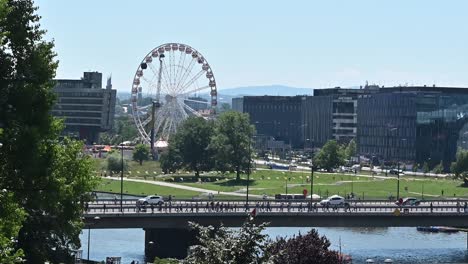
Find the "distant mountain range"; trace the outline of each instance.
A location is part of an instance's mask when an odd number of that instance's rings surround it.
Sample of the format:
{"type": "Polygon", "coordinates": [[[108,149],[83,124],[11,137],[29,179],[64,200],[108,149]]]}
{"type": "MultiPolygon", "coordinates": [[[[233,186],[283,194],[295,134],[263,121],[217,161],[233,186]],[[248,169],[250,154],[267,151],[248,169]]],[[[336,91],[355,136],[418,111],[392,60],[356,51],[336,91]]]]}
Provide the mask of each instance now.
{"type": "MultiPolygon", "coordinates": [[[[292,87],[281,85],[266,85],[264,86],[253,86],[230,88],[218,90],[218,104],[227,103],[231,104],[232,98],[244,96],[261,96],[265,95],[276,96],[284,96],[307,95],[313,95],[313,88],[302,88],[292,87]]],[[[118,92],[117,95],[120,99],[127,99],[130,97],[130,93],[126,92],[118,92]]],[[[197,95],[203,98],[209,99],[209,95],[208,90],[207,92],[203,92],[197,95]]]]}
{"type": "Polygon", "coordinates": [[[223,89],[218,91],[219,95],[240,96],[246,95],[259,96],[267,95],[276,96],[283,96],[306,95],[313,95],[313,88],[300,88],[292,87],[281,85],[267,85],[265,86],[252,86],[242,87],[223,89]]]}

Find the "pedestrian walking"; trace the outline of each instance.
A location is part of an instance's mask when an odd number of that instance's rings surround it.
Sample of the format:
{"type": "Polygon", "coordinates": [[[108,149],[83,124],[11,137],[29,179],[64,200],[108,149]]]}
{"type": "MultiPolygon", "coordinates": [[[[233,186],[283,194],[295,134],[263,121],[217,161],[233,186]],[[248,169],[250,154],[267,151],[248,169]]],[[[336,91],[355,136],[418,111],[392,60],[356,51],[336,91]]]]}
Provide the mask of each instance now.
{"type": "Polygon", "coordinates": [[[106,210],[106,204],[104,202],[103,207],[103,211],[105,214],[106,210]]]}
{"type": "Polygon", "coordinates": [[[431,201],[430,206],[430,211],[432,214],[433,210],[433,204],[431,201]]]}

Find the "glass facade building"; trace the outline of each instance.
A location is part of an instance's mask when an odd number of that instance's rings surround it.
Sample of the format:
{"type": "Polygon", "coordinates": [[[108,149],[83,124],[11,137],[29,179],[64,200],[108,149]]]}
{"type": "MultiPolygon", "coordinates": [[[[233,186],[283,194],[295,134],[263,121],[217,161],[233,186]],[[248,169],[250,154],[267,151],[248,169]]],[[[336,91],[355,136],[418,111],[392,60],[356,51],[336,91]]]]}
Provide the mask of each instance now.
{"type": "Polygon", "coordinates": [[[244,96],[242,102],[243,112],[249,114],[251,123],[255,126],[257,134],[273,137],[276,141],[283,141],[295,148],[303,147],[304,138],[302,133],[304,125],[302,118],[302,106],[306,96],[244,96]]]}
{"type": "Polygon", "coordinates": [[[402,161],[415,162],[420,164],[427,162],[432,166],[442,161],[447,169],[455,158],[456,152],[459,147],[466,148],[468,113],[468,89],[462,88],[420,87],[395,87],[393,88],[381,88],[378,94],[370,94],[361,96],[358,100],[357,112],[358,116],[357,135],[358,150],[360,154],[372,156],[389,161],[402,161]]]}

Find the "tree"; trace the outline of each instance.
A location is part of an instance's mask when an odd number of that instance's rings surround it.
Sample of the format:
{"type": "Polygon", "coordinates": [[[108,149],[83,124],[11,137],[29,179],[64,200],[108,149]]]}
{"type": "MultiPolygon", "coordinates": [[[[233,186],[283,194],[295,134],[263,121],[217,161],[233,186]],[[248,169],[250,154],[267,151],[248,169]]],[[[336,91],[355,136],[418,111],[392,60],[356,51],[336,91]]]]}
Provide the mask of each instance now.
{"type": "Polygon", "coordinates": [[[434,168],[434,173],[439,174],[443,173],[444,169],[444,167],[442,161],[440,161],[440,163],[435,167],[434,168]]]}
{"type": "MultiPolygon", "coordinates": [[[[91,199],[88,194],[96,183],[92,175],[90,158],[82,154],[83,144],[68,139],[58,140],[63,127],[62,123],[50,115],[56,97],[53,91],[55,72],[57,64],[53,50],[53,43],[42,39],[45,31],[40,29],[39,21],[40,17],[35,13],[37,9],[30,0],[0,0],[0,39],[0,127],[4,127],[0,137],[3,146],[0,152],[0,189],[6,189],[10,194],[14,203],[8,202],[15,209],[26,212],[22,222],[12,222],[19,227],[16,247],[23,250],[25,261],[29,263],[43,263],[47,261],[55,263],[68,263],[72,261],[71,251],[80,247],[79,235],[83,225],[81,217],[85,202],[91,199]]],[[[4,215],[0,214],[2,223],[6,219],[4,215]]],[[[7,235],[16,235],[14,231],[7,235]]]]}
{"type": "Polygon", "coordinates": [[[457,153],[456,156],[456,161],[452,163],[451,168],[450,168],[452,173],[454,173],[456,178],[464,178],[468,171],[468,151],[460,149],[457,153]]]}
{"type": "Polygon", "coordinates": [[[413,164],[412,170],[413,172],[417,172],[419,168],[419,164],[415,163],[416,164],[413,164]]]}
{"type": "Polygon", "coordinates": [[[348,144],[346,147],[345,152],[346,159],[350,160],[351,158],[356,156],[356,144],[354,139],[352,139],[348,144]]]}
{"type": "Polygon", "coordinates": [[[289,239],[279,238],[273,243],[269,245],[266,251],[266,256],[269,256],[274,264],[309,264],[307,263],[325,264],[340,263],[340,257],[338,252],[329,249],[330,245],[331,245],[328,239],[324,236],[320,237],[318,233],[314,228],[305,235],[300,234],[289,239]]]}
{"type": "Polygon", "coordinates": [[[138,161],[141,166],[143,162],[143,161],[149,159],[149,147],[143,144],[139,144],[137,145],[136,145],[134,150],[133,153],[133,160],[138,161]]]}
{"type": "Polygon", "coordinates": [[[240,172],[243,170],[249,169],[249,161],[252,152],[251,149],[252,139],[255,129],[250,123],[248,114],[230,111],[221,114],[215,124],[215,131],[211,141],[212,147],[216,152],[217,167],[224,171],[225,170],[235,171],[237,181],[240,181],[240,172]]]}
{"type": "Polygon", "coordinates": [[[240,229],[235,230],[222,226],[216,229],[212,226],[206,227],[196,224],[190,223],[191,227],[198,233],[199,244],[190,247],[188,257],[181,262],[187,264],[236,264],[240,263],[245,264],[249,264],[264,263],[265,257],[264,252],[267,246],[267,235],[261,233],[267,225],[265,223],[258,225],[255,224],[253,218],[249,218],[240,229]]]}
{"type": "MultiPolygon", "coordinates": [[[[122,158],[117,154],[112,154],[107,157],[107,168],[112,176],[113,172],[118,172],[122,171],[122,158]]],[[[128,163],[124,158],[123,163],[123,171],[128,171],[128,163]]]]}
{"type": "Polygon", "coordinates": [[[430,170],[428,162],[424,162],[422,169],[423,169],[424,174],[428,173],[430,170]]]}
{"type": "Polygon", "coordinates": [[[182,161],[180,156],[176,149],[170,144],[167,152],[163,152],[160,157],[160,160],[159,158],[161,168],[164,173],[173,173],[177,171],[178,169],[182,168],[182,161]]]}
{"type": "Polygon", "coordinates": [[[323,147],[316,155],[313,160],[314,164],[321,168],[328,170],[326,171],[331,171],[344,163],[344,155],[343,151],[335,140],[329,140],[323,147]]]}
{"type": "Polygon", "coordinates": [[[25,218],[25,214],[24,210],[20,208],[18,204],[14,201],[12,193],[5,190],[0,192],[0,263],[23,263],[23,252],[21,249],[17,249],[16,239],[18,235],[21,225],[25,218]]]}
{"type": "Polygon", "coordinates": [[[181,165],[195,172],[195,176],[198,178],[201,172],[199,171],[210,170],[214,167],[213,150],[209,146],[211,138],[213,134],[213,126],[211,121],[207,121],[203,118],[199,117],[191,117],[186,120],[183,123],[178,129],[177,133],[173,137],[170,144],[173,149],[169,154],[176,154],[180,157],[181,165]]]}

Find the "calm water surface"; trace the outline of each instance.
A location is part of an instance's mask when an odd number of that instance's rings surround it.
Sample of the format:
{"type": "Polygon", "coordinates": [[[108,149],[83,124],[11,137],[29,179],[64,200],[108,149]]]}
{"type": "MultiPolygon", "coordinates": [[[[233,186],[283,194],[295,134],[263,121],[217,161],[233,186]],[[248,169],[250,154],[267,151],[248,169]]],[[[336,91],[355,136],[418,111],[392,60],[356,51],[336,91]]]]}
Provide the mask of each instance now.
{"type": "MultiPolygon", "coordinates": [[[[384,259],[389,258],[393,259],[395,264],[406,263],[463,263],[468,264],[467,241],[467,233],[448,234],[438,233],[422,233],[413,228],[317,228],[320,234],[326,236],[332,243],[331,249],[338,250],[341,241],[342,252],[352,255],[354,263],[365,263],[365,259],[372,258],[378,263],[383,263],[384,259]]],[[[90,258],[96,260],[105,260],[106,256],[121,256],[123,264],[129,263],[134,259],[144,264],[144,231],[140,229],[107,229],[105,230],[91,230],[90,258]]],[[[308,232],[309,228],[267,228],[266,233],[273,238],[280,236],[291,236],[295,234],[308,232]]],[[[87,240],[88,230],[84,230],[81,239],[83,248],[83,258],[87,258],[87,240]]]]}

